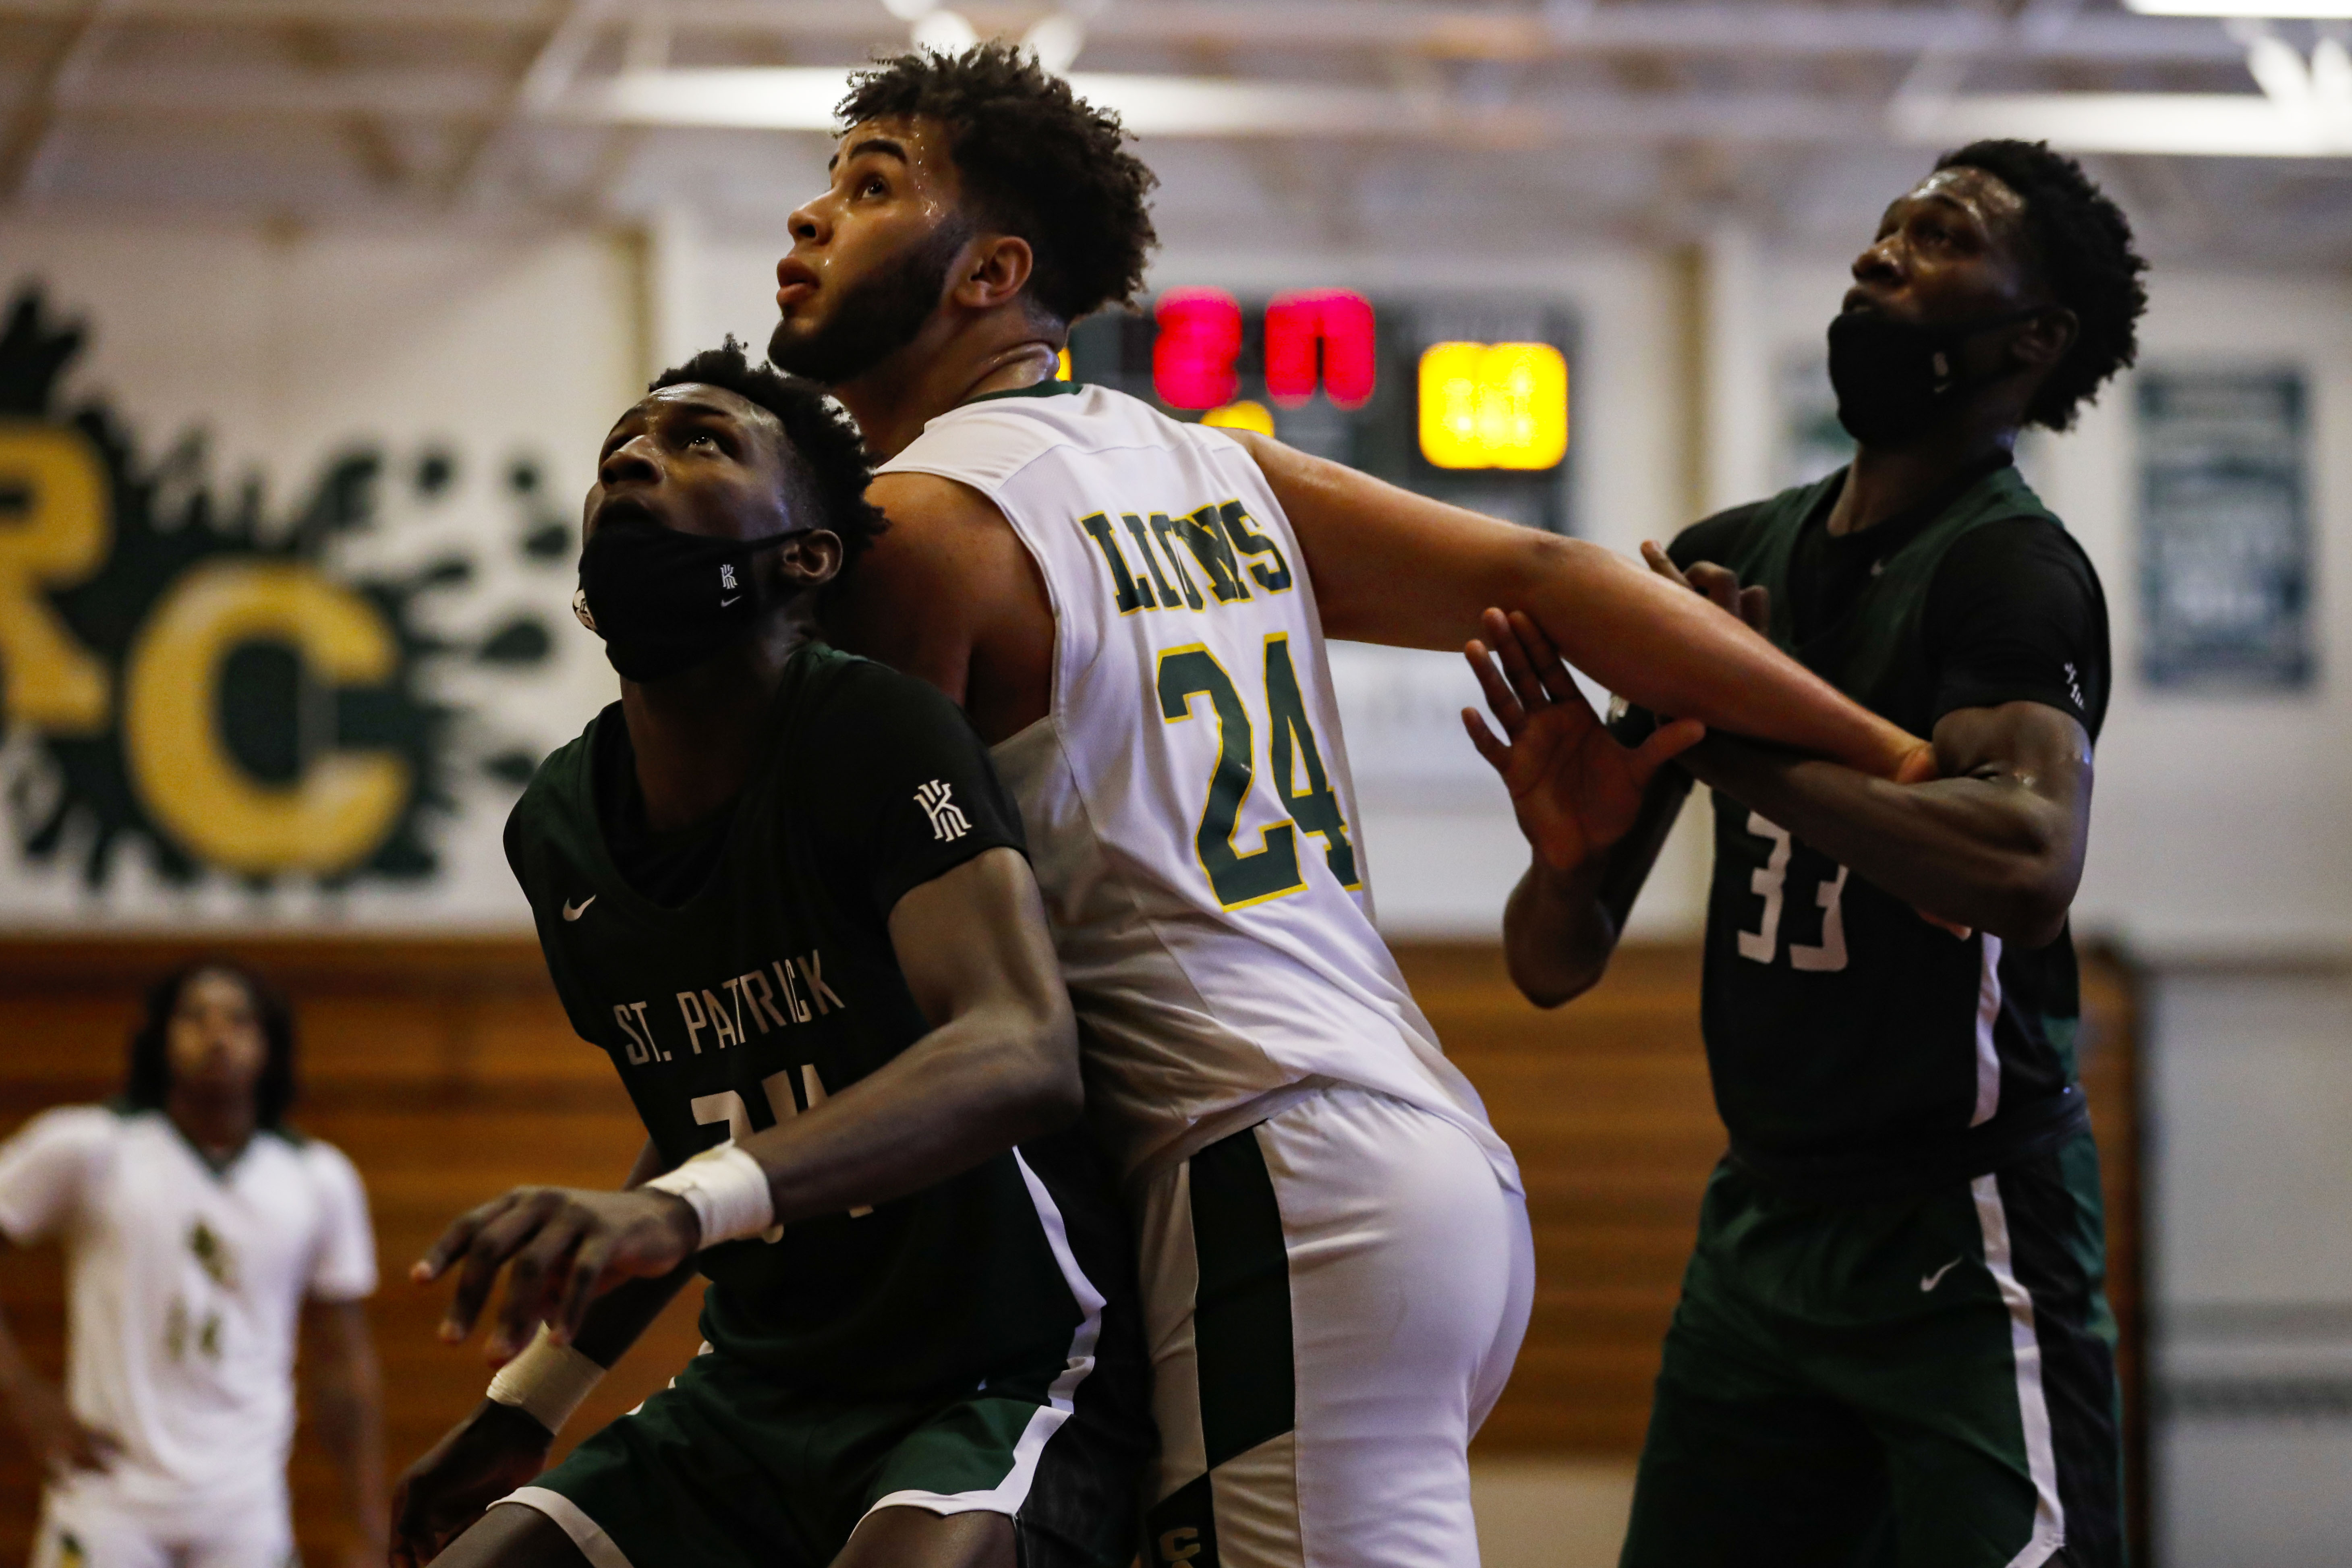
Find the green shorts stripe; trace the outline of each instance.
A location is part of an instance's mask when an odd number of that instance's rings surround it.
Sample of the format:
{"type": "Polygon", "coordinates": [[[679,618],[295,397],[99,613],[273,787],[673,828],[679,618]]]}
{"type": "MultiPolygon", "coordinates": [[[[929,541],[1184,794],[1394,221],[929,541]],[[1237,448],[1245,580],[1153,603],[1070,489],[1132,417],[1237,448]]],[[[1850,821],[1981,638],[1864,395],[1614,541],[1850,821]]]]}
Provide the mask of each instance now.
{"type": "Polygon", "coordinates": [[[1211,1468],[1293,1429],[1296,1422],[1295,1365],[1288,1262],[1280,1211],[1255,1127],[1213,1143],[1191,1161],[1192,1215],[1199,1273],[1194,1327],[1199,1365],[1201,1415],[1206,1462],[1211,1468]]]}
{"type": "Polygon", "coordinates": [[[2112,1318],[2105,1302],[2096,1150],[2086,1132],[1995,1173],[1915,1196],[1838,1205],[1798,1201],[1728,1163],[1713,1177],[1664,1354],[1622,1564],[1639,1568],[2122,1568],[2119,1420],[2112,1318]]]}

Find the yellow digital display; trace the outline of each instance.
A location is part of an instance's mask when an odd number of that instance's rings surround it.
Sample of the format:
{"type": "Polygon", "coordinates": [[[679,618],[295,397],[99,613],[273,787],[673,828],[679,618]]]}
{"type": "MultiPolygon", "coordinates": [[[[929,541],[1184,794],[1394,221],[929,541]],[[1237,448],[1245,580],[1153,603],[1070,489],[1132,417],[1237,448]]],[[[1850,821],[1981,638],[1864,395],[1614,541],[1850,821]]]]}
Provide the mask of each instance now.
{"type": "Polygon", "coordinates": [[[1433,344],[1422,354],[1419,372],[1419,425],[1422,453],[1434,466],[1445,468],[1545,469],[1561,462],[1569,445],[1568,364],[1561,352],[1549,344],[1534,342],[1486,343],[1454,342],[1433,344]]]}
{"type": "Polygon", "coordinates": [[[1276,434],[1272,412],[1264,404],[1253,399],[1244,399],[1209,410],[1202,416],[1201,424],[1212,426],[1248,429],[1268,437],[1276,434]]]}

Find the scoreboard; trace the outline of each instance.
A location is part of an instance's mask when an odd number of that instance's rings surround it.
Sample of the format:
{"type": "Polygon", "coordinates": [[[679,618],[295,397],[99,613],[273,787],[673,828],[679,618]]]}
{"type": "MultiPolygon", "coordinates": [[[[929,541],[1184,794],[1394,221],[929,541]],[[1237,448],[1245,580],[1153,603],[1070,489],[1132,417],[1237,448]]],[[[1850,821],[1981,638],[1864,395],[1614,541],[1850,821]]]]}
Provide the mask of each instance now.
{"type": "Polygon", "coordinates": [[[1147,399],[1175,418],[1255,428],[1427,496],[1556,533],[1572,531],[1569,509],[1576,324],[1569,310],[1554,300],[1483,296],[1370,297],[1347,289],[1307,289],[1249,299],[1213,288],[1181,287],[1164,289],[1139,313],[1091,317],[1072,329],[1067,374],[1147,399]]]}

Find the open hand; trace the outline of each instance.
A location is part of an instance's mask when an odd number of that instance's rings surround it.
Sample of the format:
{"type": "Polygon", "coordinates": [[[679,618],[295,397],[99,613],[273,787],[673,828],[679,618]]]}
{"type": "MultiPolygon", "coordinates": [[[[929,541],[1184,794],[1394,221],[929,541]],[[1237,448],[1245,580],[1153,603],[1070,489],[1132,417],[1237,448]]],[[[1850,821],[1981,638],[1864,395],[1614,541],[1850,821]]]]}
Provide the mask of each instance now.
{"type": "Polygon", "coordinates": [[[700,1226],[690,1205],[667,1192],[640,1190],[616,1192],[547,1187],[519,1187],[459,1216],[411,1270],[414,1281],[428,1284],[462,1258],[458,1284],[440,1329],[442,1339],[456,1343],[470,1334],[501,1268],[508,1268],[508,1288],[488,1342],[491,1359],[500,1363],[519,1353],[542,1321],[557,1342],[568,1343],[594,1299],[627,1278],[667,1276],[697,1250],[700,1226]]]}
{"type": "Polygon", "coordinates": [[[1496,738],[1474,709],[1463,709],[1464,723],[1475,746],[1503,779],[1522,830],[1540,860],[1555,871],[1570,871],[1615,843],[1633,826],[1648,783],[1662,764],[1704,738],[1705,726],[1686,719],[1664,725],[1637,749],[1622,747],[1608,733],[1548,637],[1526,615],[1489,609],[1484,616],[1485,641],[1472,640],[1464,651],[1505,738],[1496,738]]]}

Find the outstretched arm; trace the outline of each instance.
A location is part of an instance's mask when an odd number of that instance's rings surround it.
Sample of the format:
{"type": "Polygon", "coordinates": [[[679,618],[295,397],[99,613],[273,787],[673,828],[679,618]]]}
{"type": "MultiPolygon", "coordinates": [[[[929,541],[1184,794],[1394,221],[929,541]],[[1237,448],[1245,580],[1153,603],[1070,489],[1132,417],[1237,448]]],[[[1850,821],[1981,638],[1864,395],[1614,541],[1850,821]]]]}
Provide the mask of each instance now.
{"type": "Polygon", "coordinates": [[[2089,737],[2074,717],[2034,701],[2016,701],[1994,708],[1956,710],[1936,724],[1933,742],[1944,777],[1901,786],[1832,763],[1729,740],[1716,740],[1693,751],[1687,763],[1698,776],[1916,909],[1961,932],[1979,928],[2021,948],[2045,945],[2060,933],[2082,874],[2094,768],[2089,737]]]}
{"type": "MultiPolygon", "coordinates": [[[[1032,870],[1016,850],[993,847],[903,895],[887,921],[901,972],[933,1029],[886,1065],[816,1106],[735,1146],[758,1164],[775,1225],[889,1201],[946,1179],[1016,1143],[1068,1123],[1083,1104],[1075,1026],[1032,870]]],[[[476,1322],[501,1269],[510,1276],[490,1342],[494,1356],[514,1355],[542,1321],[559,1343],[573,1341],[593,1301],[624,1279],[669,1274],[705,1244],[695,1208],[664,1191],[608,1192],[520,1187],[454,1221],[416,1268],[419,1279],[434,1279],[462,1260],[463,1269],[443,1333],[461,1339],[476,1322]]]]}
{"type": "Polygon", "coordinates": [[[1921,776],[1927,766],[1927,744],[1845,698],[1747,626],[1696,595],[1677,593],[1634,563],[1592,543],[1535,531],[1432,500],[1252,432],[1227,431],[1247,448],[1271,484],[1306,552],[1327,633],[1339,638],[1451,651],[1478,635],[1483,612],[1497,605],[1522,610],[1571,663],[1619,695],[1650,709],[1830,758],[1880,777],[1921,776]]]}
{"type": "MultiPolygon", "coordinates": [[[[1715,735],[1684,759],[1691,772],[1961,936],[1977,928],[2024,947],[2041,946],[2059,935],[2080,879],[2086,847],[2094,766],[2089,733],[2074,716],[2039,700],[2015,700],[1948,711],[1933,728],[1935,773],[1922,783],[1895,784],[1829,763],[1715,735]]],[[[1644,551],[1661,579],[1706,596],[1719,606],[1763,618],[1761,590],[1740,586],[1722,566],[1699,562],[1684,574],[1655,546],[1644,551]]]]}

